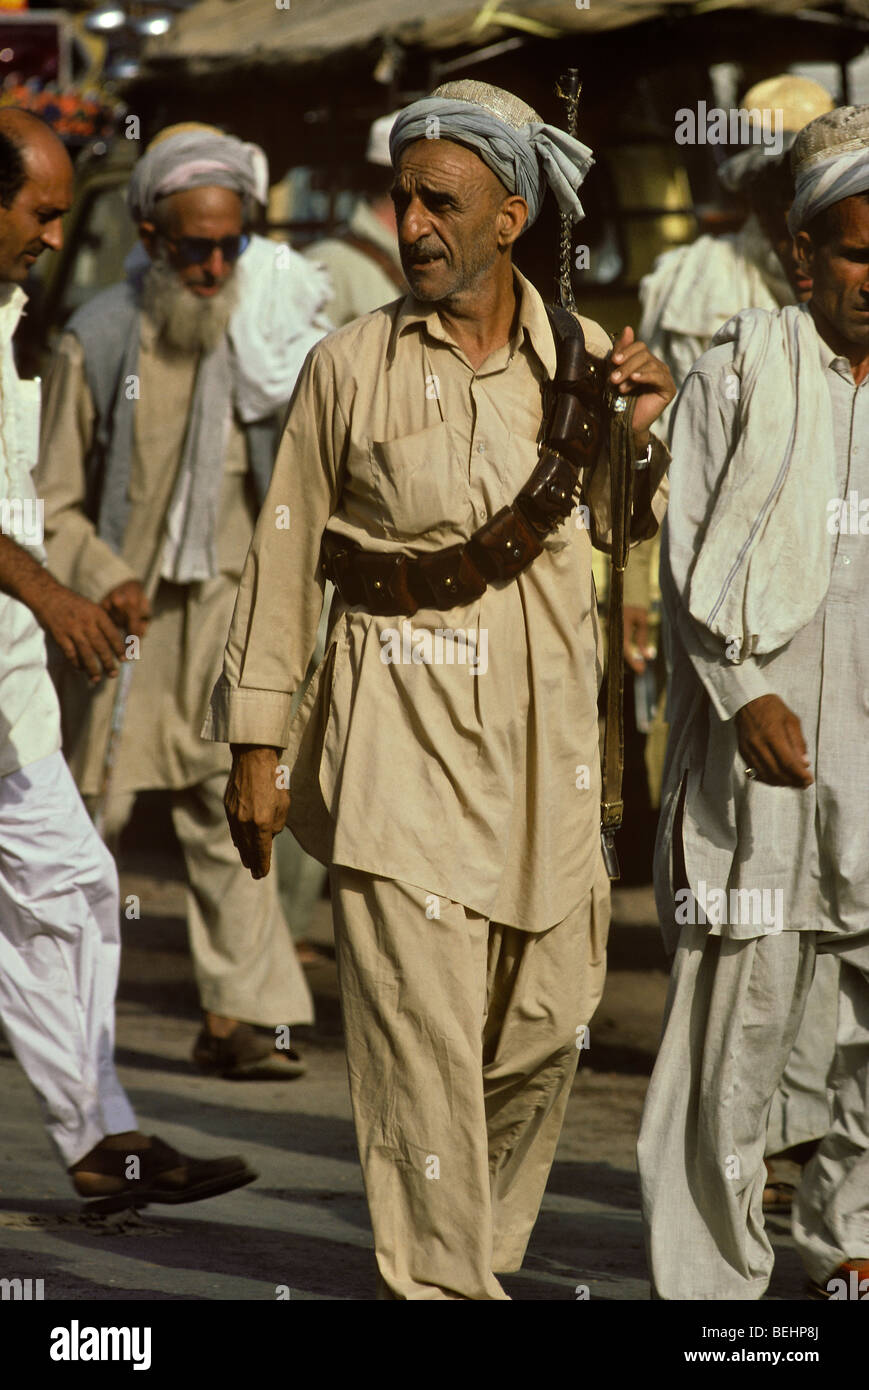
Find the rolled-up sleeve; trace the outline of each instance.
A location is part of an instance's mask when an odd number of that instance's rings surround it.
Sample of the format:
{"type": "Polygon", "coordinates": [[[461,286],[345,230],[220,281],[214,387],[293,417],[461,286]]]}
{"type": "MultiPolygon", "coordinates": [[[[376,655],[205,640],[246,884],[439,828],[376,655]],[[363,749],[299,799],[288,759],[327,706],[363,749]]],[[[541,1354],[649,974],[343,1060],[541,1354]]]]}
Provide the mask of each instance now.
{"type": "Polygon", "coordinates": [[[324,583],[319,563],[322,533],[338,502],[347,428],[338,397],[335,366],[331,356],[316,347],[304,366],[288,411],[269,490],[260,514],[242,574],[220,676],[213,694],[201,736],[214,741],[284,747],[288,743],[292,696],[304,679],[314,647],[322,607],[324,583]]]}
{"type": "Polygon", "coordinates": [[[722,485],[732,450],[738,395],[738,381],[733,371],[729,346],[718,347],[704,356],[701,366],[690,372],[678,397],[671,424],[670,450],[672,455],[669,508],[662,549],[662,591],[667,594],[679,637],[720,719],[728,721],[749,701],[772,692],[761,662],[750,656],[737,662],[729,658],[725,642],[690,615],[687,601],[693,564],[704,539],[717,495],[722,485]]]}

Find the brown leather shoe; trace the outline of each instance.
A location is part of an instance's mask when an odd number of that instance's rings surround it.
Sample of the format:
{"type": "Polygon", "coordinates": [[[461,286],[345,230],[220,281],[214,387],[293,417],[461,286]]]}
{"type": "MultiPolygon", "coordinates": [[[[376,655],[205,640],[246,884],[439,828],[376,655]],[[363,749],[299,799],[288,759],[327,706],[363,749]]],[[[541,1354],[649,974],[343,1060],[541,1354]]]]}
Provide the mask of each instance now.
{"type": "Polygon", "coordinates": [[[133,1140],[128,1148],[109,1148],[99,1144],[68,1170],[78,1195],[92,1199],[84,1210],[104,1214],[125,1209],[142,1207],[151,1202],[173,1205],[194,1202],[226,1193],[251,1183],[258,1176],[240,1156],[231,1156],[212,1159],[196,1159],[180,1153],[156,1136],[149,1136],[150,1144],[145,1147],[133,1140]],[[138,1159],[137,1176],[129,1176],[132,1158],[138,1159]]]}
{"type": "Polygon", "coordinates": [[[293,1049],[276,1049],[274,1031],[260,1030],[247,1023],[238,1023],[230,1035],[224,1038],[214,1037],[204,1026],[198,1035],[193,1051],[193,1061],[202,1073],[220,1076],[225,1079],[293,1079],[306,1073],[306,1066],[300,1055],[293,1049]]]}
{"type": "Polygon", "coordinates": [[[822,1285],[810,1280],[809,1291],[812,1298],[827,1300],[869,1301],[869,1257],[846,1261],[839,1265],[822,1285]]]}
{"type": "Polygon", "coordinates": [[[792,1161],[777,1156],[764,1159],[767,1175],[767,1180],[763,1190],[762,1207],[763,1213],[777,1213],[784,1214],[790,1212],[802,1175],[802,1165],[792,1161]]]}

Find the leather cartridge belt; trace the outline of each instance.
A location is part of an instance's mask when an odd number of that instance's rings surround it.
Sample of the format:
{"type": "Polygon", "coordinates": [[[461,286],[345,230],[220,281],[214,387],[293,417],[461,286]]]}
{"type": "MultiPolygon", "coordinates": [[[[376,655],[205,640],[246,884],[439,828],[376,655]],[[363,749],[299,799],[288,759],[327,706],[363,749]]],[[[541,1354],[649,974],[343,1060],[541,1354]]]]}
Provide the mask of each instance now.
{"type": "Polygon", "coordinates": [[[594,462],[599,448],[607,365],[588,357],[580,324],[563,309],[548,309],[556,339],[558,365],[555,378],[547,384],[547,427],[540,459],[531,476],[511,504],[500,510],[462,543],[431,552],[389,553],[369,551],[349,540],[326,531],[322,544],[321,567],[349,606],[360,606],[379,616],[412,615],[422,608],[445,610],[477,600],[491,583],[512,581],[543,551],[543,542],[573,511],[582,468],[594,462]]]}

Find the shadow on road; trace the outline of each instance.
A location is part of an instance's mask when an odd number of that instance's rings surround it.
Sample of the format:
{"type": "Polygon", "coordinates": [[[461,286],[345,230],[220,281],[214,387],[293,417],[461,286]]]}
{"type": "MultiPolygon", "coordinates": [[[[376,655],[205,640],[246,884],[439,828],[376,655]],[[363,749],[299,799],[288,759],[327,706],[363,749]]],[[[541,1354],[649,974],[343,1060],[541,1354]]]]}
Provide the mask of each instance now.
{"type": "MultiPolygon", "coordinates": [[[[0,1212],[19,1211],[44,1217],[40,1227],[73,1251],[142,1261],[147,1270],[170,1269],[192,1273],[204,1285],[215,1276],[261,1282],[263,1301],[274,1301],[280,1285],[322,1299],[374,1298],[376,1270],[372,1250],[362,1245],[260,1226],[167,1217],[157,1207],[145,1209],[148,1231],[124,1234],[96,1233],[75,1221],[70,1203],[20,1199],[0,1201],[0,1212]]],[[[16,1276],[43,1278],[52,1299],[133,1299],[152,1298],[212,1299],[214,1294],[189,1292],[165,1293],[151,1287],[119,1288],[123,1274],[118,1272],[110,1289],[69,1269],[56,1254],[40,1251],[16,1250],[16,1276]]]]}

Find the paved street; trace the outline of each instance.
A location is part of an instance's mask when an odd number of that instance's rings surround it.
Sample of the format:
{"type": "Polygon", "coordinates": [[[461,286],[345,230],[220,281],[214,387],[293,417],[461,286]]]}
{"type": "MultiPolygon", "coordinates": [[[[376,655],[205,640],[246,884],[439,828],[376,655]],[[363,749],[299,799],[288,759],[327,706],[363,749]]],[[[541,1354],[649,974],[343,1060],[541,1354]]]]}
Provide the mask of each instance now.
{"type": "MultiPolygon", "coordinates": [[[[146,1132],[156,1132],[177,1147],[205,1156],[242,1151],[261,1175],[257,1184],[215,1200],[181,1208],[151,1208],[125,1225],[115,1217],[94,1228],[81,1224],[76,1200],[45,1136],[35,1098],[7,1048],[0,1053],[0,1092],[4,1096],[0,1157],[0,1277],[43,1278],[46,1299],[275,1300],[282,1285],[292,1299],[371,1300],[375,1286],[371,1237],[352,1128],[332,960],[308,969],[318,1008],[318,1025],[294,1038],[309,1062],[308,1074],[297,1082],[227,1082],[202,1078],[193,1069],[189,1055],[197,1026],[197,1002],[185,943],[184,898],[177,861],[166,857],[126,865],[121,892],[140,896],[142,919],[127,922],[118,1014],[118,1066],[146,1132]]],[[[649,889],[617,892],[607,989],[585,1050],[544,1205],[522,1272],[503,1281],[516,1300],[569,1300],[583,1284],[595,1300],[647,1299],[634,1155],[636,1129],[658,1034],[666,978],[649,889]]],[[[782,1223],[776,1235],[778,1259],[771,1297],[805,1298],[801,1268],[782,1223]]],[[[329,946],[329,904],[321,903],[313,935],[329,946]]]]}

